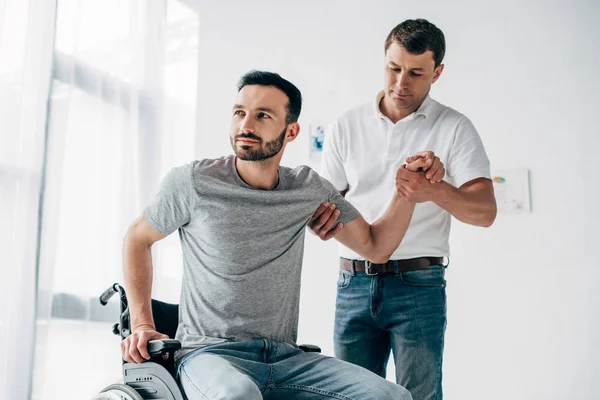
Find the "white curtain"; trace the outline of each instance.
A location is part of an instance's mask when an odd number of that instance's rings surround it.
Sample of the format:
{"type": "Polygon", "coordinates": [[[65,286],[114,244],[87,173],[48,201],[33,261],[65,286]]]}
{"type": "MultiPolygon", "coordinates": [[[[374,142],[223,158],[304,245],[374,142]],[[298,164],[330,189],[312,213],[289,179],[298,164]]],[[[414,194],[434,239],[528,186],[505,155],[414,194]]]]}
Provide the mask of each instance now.
{"type": "Polygon", "coordinates": [[[0,399],[26,399],[30,397],[31,368],[32,368],[35,313],[36,283],[39,254],[39,213],[43,190],[45,134],[48,94],[50,90],[55,3],[51,1],[42,2],[15,0],[0,2],[0,250],[0,399]]]}
{"type": "MultiPolygon", "coordinates": [[[[0,229],[10,247],[9,261],[15,268],[2,268],[1,284],[17,307],[0,313],[0,343],[23,343],[5,356],[0,352],[0,378],[5,380],[7,399],[87,399],[103,387],[120,379],[119,343],[110,330],[117,318],[116,302],[101,308],[97,296],[112,283],[122,281],[121,242],[127,228],[155,193],[161,177],[172,167],[193,159],[198,64],[197,53],[199,25],[199,13],[178,0],[58,0],[55,10],[35,10],[30,5],[26,34],[40,36],[37,42],[28,41],[23,45],[25,54],[36,54],[36,58],[24,58],[21,68],[37,78],[31,89],[30,100],[20,106],[21,118],[17,119],[13,103],[2,96],[1,121],[2,221],[9,221],[13,233],[0,229]],[[5,114],[20,122],[18,136],[6,131],[5,114]],[[32,371],[30,382],[22,379],[24,371],[32,371]],[[24,157],[23,142],[31,142],[24,157]],[[32,350],[30,355],[24,354],[23,348],[32,350]],[[12,368],[18,362],[23,369],[12,368]]],[[[155,297],[174,302],[178,300],[182,256],[174,236],[161,244],[155,254],[155,297]]],[[[18,4],[23,0],[9,0],[8,4],[18,4]]],[[[5,10],[3,21],[10,19],[5,10]]]]}

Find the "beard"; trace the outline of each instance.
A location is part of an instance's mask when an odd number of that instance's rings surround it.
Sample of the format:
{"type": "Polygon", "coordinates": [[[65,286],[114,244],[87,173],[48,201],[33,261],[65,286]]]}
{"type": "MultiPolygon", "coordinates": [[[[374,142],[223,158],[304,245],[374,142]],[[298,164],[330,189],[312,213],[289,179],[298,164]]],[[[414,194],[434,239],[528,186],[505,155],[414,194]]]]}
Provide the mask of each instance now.
{"type": "Polygon", "coordinates": [[[268,142],[263,145],[262,139],[252,133],[235,135],[237,136],[231,138],[231,145],[235,154],[239,159],[247,161],[263,161],[273,157],[281,151],[283,147],[287,130],[287,125],[278,137],[268,142]],[[260,148],[256,150],[250,150],[252,146],[244,145],[236,146],[235,141],[238,138],[247,138],[257,140],[260,148]]]}

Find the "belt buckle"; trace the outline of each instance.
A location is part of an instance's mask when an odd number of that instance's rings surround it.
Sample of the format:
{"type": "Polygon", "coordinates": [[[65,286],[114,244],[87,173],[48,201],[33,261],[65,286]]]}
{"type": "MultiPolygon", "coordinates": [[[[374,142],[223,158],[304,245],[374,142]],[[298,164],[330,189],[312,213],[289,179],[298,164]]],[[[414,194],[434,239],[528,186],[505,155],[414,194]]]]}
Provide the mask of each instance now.
{"type": "Polygon", "coordinates": [[[365,260],[365,274],[370,276],[374,276],[378,274],[377,272],[372,273],[371,271],[371,267],[372,263],[368,260],[365,260]]]}

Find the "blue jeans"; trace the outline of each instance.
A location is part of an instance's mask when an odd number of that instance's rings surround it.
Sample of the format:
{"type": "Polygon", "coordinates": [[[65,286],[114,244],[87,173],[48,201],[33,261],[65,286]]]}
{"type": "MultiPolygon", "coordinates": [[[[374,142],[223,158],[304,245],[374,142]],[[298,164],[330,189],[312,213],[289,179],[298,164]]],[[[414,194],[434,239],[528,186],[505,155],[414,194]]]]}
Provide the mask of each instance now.
{"type": "Polygon", "coordinates": [[[385,377],[387,364],[391,350],[394,356],[396,371],[396,382],[409,390],[415,400],[442,400],[442,363],[446,318],[445,265],[434,265],[425,269],[377,276],[370,276],[362,272],[340,270],[338,279],[334,334],[334,347],[336,357],[368,369],[378,375],[385,377]]]}
{"type": "Polygon", "coordinates": [[[400,386],[386,380],[369,371],[352,364],[316,353],[306,353],[291,345],[264,339],[237,342],[229,342],[205,347],[194,351],[183,358],[179,364],[178,375],[181,386],[188,400],[228,400],[238,399],[251,400],[266,399],[273,400],[284,399],[305,400],[309,399],[368,400],[412,400],[410,393],[400,386]]]}

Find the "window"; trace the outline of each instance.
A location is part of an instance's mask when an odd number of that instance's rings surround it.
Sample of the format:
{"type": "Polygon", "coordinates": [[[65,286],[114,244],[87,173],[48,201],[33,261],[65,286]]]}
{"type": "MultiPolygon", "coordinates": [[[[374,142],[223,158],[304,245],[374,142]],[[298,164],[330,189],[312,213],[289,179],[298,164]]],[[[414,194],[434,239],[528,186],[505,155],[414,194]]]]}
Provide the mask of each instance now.
{"type": "MultiPolygon", "coordinates": [[[[62,0],[58,2],[54,62],[48,134],[47,171],[41,250],[36,351],[33,394],[36,399],[66,398],[65,388],[69,387],[68,398],[88,398],[106,385],[120,381],[120,358],[119,339],[111,334],[111,327],[118,319],[116,302],[109,303],[109,307],[101,307],[97,299],[99,294],[114,282],[122,282],[121,246],[126,229],[156,192],[161,177],[172,167],[190,161],[193,156],[195,128],[199,19],[198,13],[176,0],[149,2],[144,0],[89,2],[62,0]]],[[[174,302],[178,301],[181,273],[181,251],[176,236],[160,242],[154,255],[155,297],[174,302]]]]}

